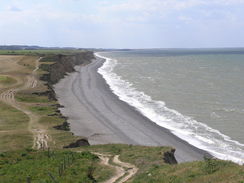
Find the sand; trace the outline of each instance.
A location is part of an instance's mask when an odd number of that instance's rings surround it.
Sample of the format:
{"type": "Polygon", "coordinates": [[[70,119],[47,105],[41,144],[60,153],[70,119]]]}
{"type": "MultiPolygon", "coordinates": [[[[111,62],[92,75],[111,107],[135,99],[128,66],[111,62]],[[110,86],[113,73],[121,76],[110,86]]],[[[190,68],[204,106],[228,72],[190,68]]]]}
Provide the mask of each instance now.
{"type": "Polygon", "coordinates": [[[60,109],[64,116],[68,117],[68,121],[71,127],[71,131],[76,135],[86,137],[91,145],[97,144],[120,143],[151,146],[170,146],[176,149],[175,155],[178,162],[185,162],[189,161],[202,160],[207,153],[191,145],[172,134],[170,131],[157,125],[147,118],[145,117],[135,109],[119,99],[116,95],[114,95],[101,75],[96,70],[103,65],[104,59],[96,58],[90,64],[82,66],[76,66],[76,72],[69,74],[58,83],[54,87],[60,104],[65,107],[60,109]]]}

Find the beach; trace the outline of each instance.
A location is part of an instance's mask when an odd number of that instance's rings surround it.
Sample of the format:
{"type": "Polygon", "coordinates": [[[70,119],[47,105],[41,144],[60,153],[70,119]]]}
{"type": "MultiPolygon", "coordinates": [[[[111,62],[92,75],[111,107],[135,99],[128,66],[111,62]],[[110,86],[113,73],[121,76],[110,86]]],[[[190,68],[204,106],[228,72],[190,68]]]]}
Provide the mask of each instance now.
{"type": "Polygon", "coordinates": [[[119,99],[110,89],[108,85],[103,78],[96,70],[101,67],[105,60],[97,57],[89,64],[75,67],[76,72],[69,74],[57,84],[54,87],[59,103],[65,107],[61,108],[60,109],[63,115],[67,117],[72,131],[74,135],[86,137],[91,145],[100,144],[118,143],[127,144],[151,146],[170,146],[176,149],[175,156],[178,162],[184,162],[204,159],[204,156],[209,154],[191,145],[172,134],[170,131],[157,125],[143,115],[134,108],[119,99]]]}

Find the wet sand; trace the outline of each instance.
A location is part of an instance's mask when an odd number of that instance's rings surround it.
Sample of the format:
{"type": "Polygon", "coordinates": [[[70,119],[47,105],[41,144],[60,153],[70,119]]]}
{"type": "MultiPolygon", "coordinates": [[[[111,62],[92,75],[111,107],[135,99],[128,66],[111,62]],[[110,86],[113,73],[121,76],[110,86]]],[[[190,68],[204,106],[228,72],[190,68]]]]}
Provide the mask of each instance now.
{"type": "Polygon", "coordinates": [[[69,74],[57,84],[55,86],[55,91],[57,95],[59,103],[65,107],[60,109],[64,116],[68,117],[68,121],[71,127],[71,131],[76,135],[86,137],[91,145],[97,144],[120,143],[151,146],[170,146],[176,149],[175,155],[178,162],[194,161],[203,159],[204,155],[208,155],[207,153],[191,145],[172,134],[170,131],[157,125],[147,118],[145,117],[135,109],[119,99],[116,95],[114,95],[101,75],[96,70],[103,65],[104,59],[97,58],[90,64],[83,66],[76,66],[76,72],[69,74]]]}

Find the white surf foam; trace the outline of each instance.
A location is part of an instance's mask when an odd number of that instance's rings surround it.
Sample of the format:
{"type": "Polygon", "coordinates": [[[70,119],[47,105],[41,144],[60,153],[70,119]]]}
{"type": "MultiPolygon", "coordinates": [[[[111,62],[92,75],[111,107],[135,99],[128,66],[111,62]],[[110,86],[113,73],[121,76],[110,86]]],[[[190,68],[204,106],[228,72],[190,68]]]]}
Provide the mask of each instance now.
{"type": "Polygon", "coordinates": [[[109,85],[112,92],[118,96],[120,100],[124,101],[130,105],[134,107],[145,116],[160,126],[168,129],[174,134],[180,138],[186,141],[192,145],[204,150],[208,152],[217,158],[224,160],[229,160],[239,164],[244,164],[244,144],[242,144],[221,133],[221,132],[191,118],[183,115],[177,111],[172,109],[167,108],[167,107],[163,101],[155,101],[151,99],[151,97],[133,87],[131,83],[122,79],[123,78],[112,71],[117,64],[117,60],[108,58],[103,56],[98,53],[95,53],[96,56],[105,59],[103,66],[98,69],[98,73],[100,73],[109,85]]]}

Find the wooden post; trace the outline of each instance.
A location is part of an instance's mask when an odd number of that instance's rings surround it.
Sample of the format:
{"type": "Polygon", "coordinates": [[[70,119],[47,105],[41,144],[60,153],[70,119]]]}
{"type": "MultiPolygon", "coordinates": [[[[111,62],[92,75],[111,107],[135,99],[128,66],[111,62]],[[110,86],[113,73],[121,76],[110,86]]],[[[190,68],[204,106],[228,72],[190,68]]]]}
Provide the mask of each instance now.
{"type": "Polygon", "coordinates": [[[29,175],[26,180],[27,180],[27,183],[31,183],[31,177],[29,175]]]}
{"type": "Polygon", "coordinates": [[[48,158],[52,157],[50,155],[50,148],[48,146],[48,158]]]}

